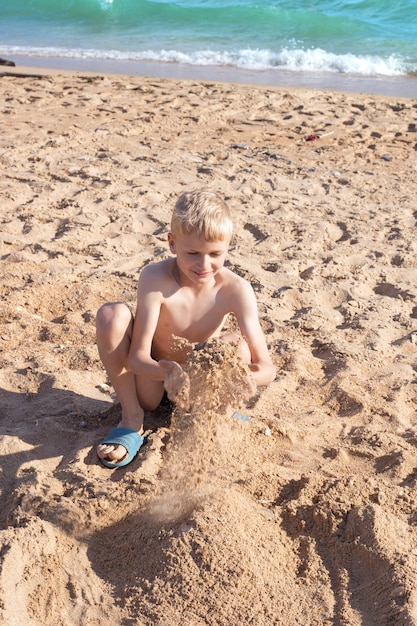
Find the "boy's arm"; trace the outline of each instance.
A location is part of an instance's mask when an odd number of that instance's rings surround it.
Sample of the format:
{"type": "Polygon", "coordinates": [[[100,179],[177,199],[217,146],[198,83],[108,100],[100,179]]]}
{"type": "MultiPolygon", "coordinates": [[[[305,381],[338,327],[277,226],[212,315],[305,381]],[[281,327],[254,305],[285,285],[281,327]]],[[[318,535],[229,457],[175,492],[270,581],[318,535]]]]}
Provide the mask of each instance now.
{"type": "Polygon", "coordinates": [[[160,266],[148,266],[142,272],[138,282],[137,297],[137,305],[132,337],[127,363],[129,370],[136,374],[141,374],[156,381],[163,381],[170,400],[174,401],[184,408],[188,408],[189,379],[178,363],[166,360],[156,361],[152,356],[152,345],[159,319],[162,300],[162,290],[159,288],[163,281],[163,277],[160,273],[160,266]]]}
{"type": "Polygon", "coordinates": [[[236,293],[234,295],[234,304],[233,311],[235,315],[242,335],[248,346],[250,351],[251,361],[248,365],[252,373],[253,379],[258,386],[263,386],[267,385],[273,381],[276,375],[276,370],[269,353],[264,333],[260,325],[257,302],[254,292],[250,284],[245,279],[239,279],[237,285],[236,293]]]}
{"type": "Polygon", "coordinates": [[[159,366],[158,362],[153,359],[151,355],[153,338],[157,328],[162,300],[162,292],[158,289],[158,285],[161,281],[157,266],[147,266],[141,273],[138,283],[137,294],[137,304],[132,336],[127,365],[129,370],[136,374],[141,374],[154,380],[164,380],[165,374],[164,369],[159,366]]]}

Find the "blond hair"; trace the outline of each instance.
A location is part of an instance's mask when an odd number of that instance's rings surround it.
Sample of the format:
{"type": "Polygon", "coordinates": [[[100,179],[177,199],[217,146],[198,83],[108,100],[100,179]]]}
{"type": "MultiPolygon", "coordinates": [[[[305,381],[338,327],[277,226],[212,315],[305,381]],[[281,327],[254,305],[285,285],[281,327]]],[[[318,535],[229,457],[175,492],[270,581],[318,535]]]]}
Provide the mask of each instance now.
{"type": "Polygon", "coordinates": [[[171,231],[173,235],[194,233],[208,241],[222,241],[231,237],[233,230],[233,225],[230,211],[226,203],[220,196],[213,192],[204,190],[200,191],[192,191],[183,193],[178,199],[175,205],[171,221],[171,231]]]}

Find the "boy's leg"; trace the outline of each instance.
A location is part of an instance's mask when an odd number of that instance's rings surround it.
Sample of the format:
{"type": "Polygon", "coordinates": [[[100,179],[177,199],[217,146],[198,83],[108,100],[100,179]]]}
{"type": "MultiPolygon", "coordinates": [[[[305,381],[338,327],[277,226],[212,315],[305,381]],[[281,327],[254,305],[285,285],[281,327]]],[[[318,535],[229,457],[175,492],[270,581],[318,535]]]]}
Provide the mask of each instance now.
{"type": "MultiPolygon", "coordinates": [[[[126,363],[131,341],[133,326],[133,317],[127,306],[121,303],[109,303],[102,306],[98,311],[96,321],[97,345],[99,354],[122,408],[122,418],[119,426],[131,429],[141,433],[143,429],[144,411],[138,396],[139,384],[135,375],[126,369],[126,363]]],[[[146,381],[146,400],[142,403],[145,408],[150,409],[155,408],[159,403],[163,394],[163,384],[155,381],[146,381]]],[[[125,456],[126,450],[122,445],[100,444],[97,449],[98,456],[112,462],[117,462],[125,456]]]]}
{"type": "Polygon", "coordinates": [[[224,333],[220,336],[221,340],[226,342],[231,343],[238,345],[238,352],[242,359],[243,363],[247,364],[251,364],[251,356],[249,347],[245,339],[242,338],[239,334],[232,332],[224,333]]]}

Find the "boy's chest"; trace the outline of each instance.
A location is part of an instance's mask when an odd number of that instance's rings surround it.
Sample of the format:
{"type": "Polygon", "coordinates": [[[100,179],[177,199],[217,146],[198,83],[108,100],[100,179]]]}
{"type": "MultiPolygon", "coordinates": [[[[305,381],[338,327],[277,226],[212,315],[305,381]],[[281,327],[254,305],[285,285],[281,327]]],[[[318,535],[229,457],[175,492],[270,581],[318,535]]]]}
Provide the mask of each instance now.
{"type": "Polygon", "coordinates": [[[219,329],[223,324],[224,318],[228,311],[226,305],[219,291],[213,291],[201,297],[192,296],[188,294],[178,293],[165,300],[161,307],[159,323],[166,331],[176,335],[184,337],[193,342],[197,342],[204,341],[219,329]]]}

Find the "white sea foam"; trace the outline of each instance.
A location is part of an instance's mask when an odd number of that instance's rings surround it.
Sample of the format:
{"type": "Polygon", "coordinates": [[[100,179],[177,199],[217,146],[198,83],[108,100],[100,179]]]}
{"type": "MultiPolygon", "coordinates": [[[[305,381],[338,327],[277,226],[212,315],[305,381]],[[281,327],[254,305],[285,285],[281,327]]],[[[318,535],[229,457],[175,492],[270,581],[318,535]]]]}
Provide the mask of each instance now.
{"type": "Polygon", "coordinates": [[[170,63],[177,63],[201,66],[226,66],[258,71],[276,69],[298,72],[326,72],[345,73],[369,76],[398,76],[406,74],[412,70],[401,58],[393,55],[383,58],[376,56],[357,56],[353,54],[334,54],[318,48],[306,50],[300,49],[284,49],[277,53],[260,49],[246,49],[235,51],[218,51],[206,50],[190,52],[183,52],[175,50],[152,50],[132,51],[85,49],[76,49],[52,47],[32,47],[10,46],[0,48],[0,55],[10,57],[14,55],[34,57],[50,57],[84,59],[126,61],[152,61],[170,63]]]}

